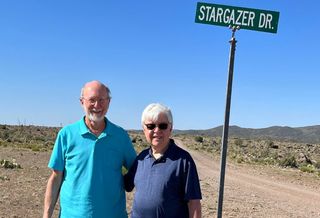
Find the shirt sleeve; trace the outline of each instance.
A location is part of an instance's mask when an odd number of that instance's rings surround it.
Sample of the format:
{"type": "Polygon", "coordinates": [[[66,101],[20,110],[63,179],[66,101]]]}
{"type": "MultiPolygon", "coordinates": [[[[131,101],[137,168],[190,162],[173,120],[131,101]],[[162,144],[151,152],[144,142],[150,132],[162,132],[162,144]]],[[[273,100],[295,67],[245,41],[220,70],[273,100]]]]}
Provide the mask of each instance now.
{"type": "Polygon", "coordinates": [[[185,200],[189,200],[202,199],[202,198],[199,179],[195,163],[190,155],[188,159],[186,162],[186,172],[185,191],[185,200]]]}
{"type": "Polygon", "coordinates": [[[125,168],[128,169],[131,167],[136,157],[137,156],[132,144],[131,140],[128,134],[126,134],[126,139],[127,137],[125,144],[126,142],[126,150],[124,154],[124,163],[123,163],[125,168]]]}
{"type": "Polygon", "coordinates": [[[52,153],[48,164],[48,167],[54,170],[62,171],[64,170],[65,162],[64,148],[66,143],[63,136],[64,135],[62,130],[60,130],[56,139],[52,153]]]}
{"type": "Polygon", "coordinates": [[[124,185],[125,189],[127,192],[131,192],[135,186],[134,184],[134,180],[137,168],[138,162],[138,160],[136,159],[133,164],[130,168],[126,175],[124,175],[124,185]]]}

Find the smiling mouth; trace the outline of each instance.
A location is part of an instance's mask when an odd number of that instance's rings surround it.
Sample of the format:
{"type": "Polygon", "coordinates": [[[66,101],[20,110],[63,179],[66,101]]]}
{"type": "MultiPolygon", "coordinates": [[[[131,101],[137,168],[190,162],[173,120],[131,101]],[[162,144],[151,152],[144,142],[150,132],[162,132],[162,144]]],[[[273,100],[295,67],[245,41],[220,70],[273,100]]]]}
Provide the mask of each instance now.
{"type": "Polygon", "coordinates": [[[163,138],[161,137],[153,137],[154,140],[161,140],[163,138]]]}
{"type": "Polygon", "coordinates": [[[97,114],[103,112],[100,110],[96,111],[98,110],[91,110],[91,113],[97,114]]]}

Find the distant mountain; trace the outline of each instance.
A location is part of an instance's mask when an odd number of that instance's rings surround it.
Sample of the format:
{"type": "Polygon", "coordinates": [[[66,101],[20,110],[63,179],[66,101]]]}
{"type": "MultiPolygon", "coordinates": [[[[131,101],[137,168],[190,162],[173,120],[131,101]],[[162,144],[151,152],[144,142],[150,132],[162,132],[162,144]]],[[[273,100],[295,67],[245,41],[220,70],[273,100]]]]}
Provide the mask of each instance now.
{"type": "MultiPolygon", "coordinates": [[[[251,128],[243,128],[236,126],[229,126],[229,137],[249,138],[256,139],[269,139],[287,141],[291,141],[309,143],[316,143],[314,144],[320,143],[320,125],[314,125],[316,126],[298,127],[294,128],[285,126],[285,127],[278,126],[274,126],[266,128],[255,129],[251,128]]],[[[182,134],[203,135],[211,136],[213,137],[222,136],[222,125],[217,127],[205,130],[174,130],[174,134],[182,134]]]]}
{"type": "MultiPolygon", "coordinates": [[[[316,126],[296,127],[290,127],[272,126],[272,127],[256,129],[252,128],[244,128],[236,126],[229,126],[229,137],[234,137],[248,139],[265,139],[285,141],[298,142],[314,144],[320,144],[320,125],[314,125],[316,126]]],[[[19,141],[23,142],[41,139],[41,141],[44,136],[45,141],[54,141],[58,130],[62,127],[50,127],[14,125],[10,125],[0,124],[0,146],[2,141],[8,140],[15,141],[19,141]]],[[[222,137],[222,125],[217,127],[205,130],[174,130],[173,134],[179,134],[202,135],[214,137],[222,137]]],[[[137,132],[142,133],[142,130],[127,130],[130,132],[137,132]]]]}

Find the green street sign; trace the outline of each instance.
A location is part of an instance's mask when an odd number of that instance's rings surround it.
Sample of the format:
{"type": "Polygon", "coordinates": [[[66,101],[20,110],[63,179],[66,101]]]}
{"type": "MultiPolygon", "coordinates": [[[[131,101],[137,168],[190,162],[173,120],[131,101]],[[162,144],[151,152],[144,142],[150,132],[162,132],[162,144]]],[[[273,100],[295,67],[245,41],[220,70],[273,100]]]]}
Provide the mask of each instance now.
{"type": "Polygon", "coordinates": [[[198,2],[197,5],[196,15],[195,22],[198,23],[223,26],[238,26],[242,29],[246,29],[273,33],[277,33],[278,22],[280,13],[275,11],[260,10],[241,7],[236,7],[223,5],[198,2]]]}

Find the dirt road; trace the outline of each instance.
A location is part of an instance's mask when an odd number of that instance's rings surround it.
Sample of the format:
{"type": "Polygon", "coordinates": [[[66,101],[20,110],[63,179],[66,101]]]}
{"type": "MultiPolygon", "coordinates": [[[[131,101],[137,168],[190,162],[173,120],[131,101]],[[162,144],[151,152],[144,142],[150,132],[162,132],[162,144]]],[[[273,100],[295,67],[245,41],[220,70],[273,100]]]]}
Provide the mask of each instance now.
{"type": "MultiPolygon", "coordinates": [[[[279,217],[283,218],[304,217],[320,217],[320,178],[307,173],[303,173],[293,170],[274,168],[269,167],[227,164],[224,194],[223,213],[223,217],[279,217]]],[[[203,217],[217,217],[217,207],[220,170],[220,162],[212,157],[189,150],[197,165],[201,182],[203,197],[202,203],[203,207],[203,217]]],[[[186,149],[180,140],[176,140],[177,144],[186,149]]]]}

